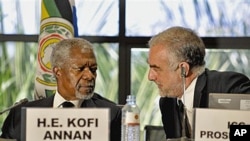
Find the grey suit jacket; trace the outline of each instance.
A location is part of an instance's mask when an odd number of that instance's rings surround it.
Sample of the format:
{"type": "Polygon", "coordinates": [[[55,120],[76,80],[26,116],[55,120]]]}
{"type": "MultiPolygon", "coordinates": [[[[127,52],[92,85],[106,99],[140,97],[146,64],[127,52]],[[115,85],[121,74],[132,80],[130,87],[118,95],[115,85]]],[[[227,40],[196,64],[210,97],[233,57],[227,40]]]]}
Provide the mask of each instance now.
{"type": "MultiPolygon", "coordinates": [[[[2,133],[1,138],[13,139],[17,139],[17,141],[20,141],[21,137],[21,107],[53,107],[54,94],[53,96],[39,100],[29,102],[25,104],[19,106],[11,110],[4,123],[2,129],[2,133]]],[[[110,141],[119,141],[121,138],[121,108],[119,107],[113,102],[95,93],[93,97],[92,98],[88,100],[84,100],[84,101],[81,106],[82,107],[98,107],[109,108],[110,110],[110,141]]]]}
{"type": "MultiPolygon", "coordinates": [[[[225,72],[211,71],[207,69],[206,68],[205,72],[198,77],[197,82],[195,87],[194,98],[193,106],[194,108],[199,107],[207,108],[208,106],[208,97],[209,93],[243,93],[250,94],[250,82],[249,78],[242,74],[234,72],[225,72]]],[[[162,116],[162,120],[164,128],[166,134],[166,138],[177,138],[181,137],[181,127],[179,119],[178,114],[177,115],[178,109],[176,99],[177,98],[160,98],[159,104],[162,116]]]]}

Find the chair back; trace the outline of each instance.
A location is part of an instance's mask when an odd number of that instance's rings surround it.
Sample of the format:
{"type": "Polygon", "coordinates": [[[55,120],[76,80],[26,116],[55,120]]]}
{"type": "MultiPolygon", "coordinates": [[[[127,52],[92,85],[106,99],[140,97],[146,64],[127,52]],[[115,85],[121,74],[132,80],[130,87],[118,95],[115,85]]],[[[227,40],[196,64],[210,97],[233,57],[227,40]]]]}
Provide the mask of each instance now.
{"type": "Polygon", "coordinates": [[[162,126],[146,125],[144,128],[144,141],[166,141],[166,137],[165,132],[163,126],[162,126]]]}

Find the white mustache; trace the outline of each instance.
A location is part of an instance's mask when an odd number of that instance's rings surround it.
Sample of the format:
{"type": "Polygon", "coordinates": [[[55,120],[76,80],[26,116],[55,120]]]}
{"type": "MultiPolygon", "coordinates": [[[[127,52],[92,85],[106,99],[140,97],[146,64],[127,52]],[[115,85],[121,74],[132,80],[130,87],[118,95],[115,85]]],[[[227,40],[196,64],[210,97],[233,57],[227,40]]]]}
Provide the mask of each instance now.
{"type": "Polygon", "coordinates": [[[92,87],[94,86],[94,81],[93,81],[89,83],[87,83],[87,86],[92,87]]]}
{"type": "Polygon", "coordinates": [[[87,84],[81,85],[82,84],[78,85],[78,89],[80,87],[94,87],[94,81],[90,81],[92,82],[88,82],[87,84]]]}

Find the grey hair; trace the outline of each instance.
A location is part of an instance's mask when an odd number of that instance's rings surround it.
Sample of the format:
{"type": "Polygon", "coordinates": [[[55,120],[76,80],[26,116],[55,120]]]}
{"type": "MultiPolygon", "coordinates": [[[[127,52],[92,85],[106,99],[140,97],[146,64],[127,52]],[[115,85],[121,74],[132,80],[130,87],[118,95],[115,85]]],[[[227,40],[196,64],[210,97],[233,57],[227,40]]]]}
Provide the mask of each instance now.
{"type": "Polygon", "coordinates": [[[190,66],[191,69],[198,69],[198,71],[202,71],[204,70],[205,62],[204,57],[205,59],[205,46],[201,38],[192,30],[191,29],[177,26],[175,26],[167,29],[154,36],[150,39],[148,43],[149,47],[151,47],[157,45],[162,45],[166,47],[166,50],[170,55],[169,59],[171,64],[173,65],[179,62],[183,61],[187,62],[190,66]]]}
{"type": "Polygon", "coordinates": [[[53,49],[50,57],[51,65],[52,68],[57,67],[61,67],[65,64],[66,64],[67,60],[69,60],[70,54],[70,49],[76,47],[81,48],[85,50],[93,50],[93,45],[88,41],[84,39],[80,38],[73,38],[69,39],[64,39],[57,43],[53,46],[53,49]]]}

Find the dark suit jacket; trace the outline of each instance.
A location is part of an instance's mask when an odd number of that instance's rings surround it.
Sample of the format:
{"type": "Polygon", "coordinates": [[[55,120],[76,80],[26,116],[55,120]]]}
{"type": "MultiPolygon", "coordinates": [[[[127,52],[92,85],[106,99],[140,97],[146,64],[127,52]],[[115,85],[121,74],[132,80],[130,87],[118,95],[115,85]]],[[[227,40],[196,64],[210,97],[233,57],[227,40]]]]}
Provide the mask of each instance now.
{"type": "MultiPolygon", "coordinates": [[[[9,112],[9,114],[6,119],[2,128],[2,133],[1,138],[6,138],[17,139],[17,141],[20,141],[21,137],[21,107],[52,107],[53,105],[54,96],[53,96],[46,98],[26,103],[13,109],[9,112]]],[[[110,129],[110,141],[119,141],[121,138],[121,108],[117,106],[114,102],[112,102],[105,98],[95,93],[93,97],[92,98],[88,100],[84,100],[84,101],[81,106],[82,107],[102,107],[109,108],[111,112],[110,117],[110,124],[111,122],[110,129]]]]}
{"type": "MultiPolygon", "coordinates": [[[[250,94],[250,82],[249,78],[239,73],[233,72],[225,72],[211,71],[207,69],[206,68],[205,72],[198,77],[197,82],[195,87],[194,98],[193,106],[194,108],[199,107],[207,108],[208,106],[208,97],[209,93],[243,93],[250,94]]],[[[162,116],[162,120],[164,128],[166,134],[166,138],[177,138],[181,137],[181,128],[180,123],[177,112],[177,105],[176,98],[168,98],[164,97],[166,98],[160,98],[159,104],[162,116]]]]}

